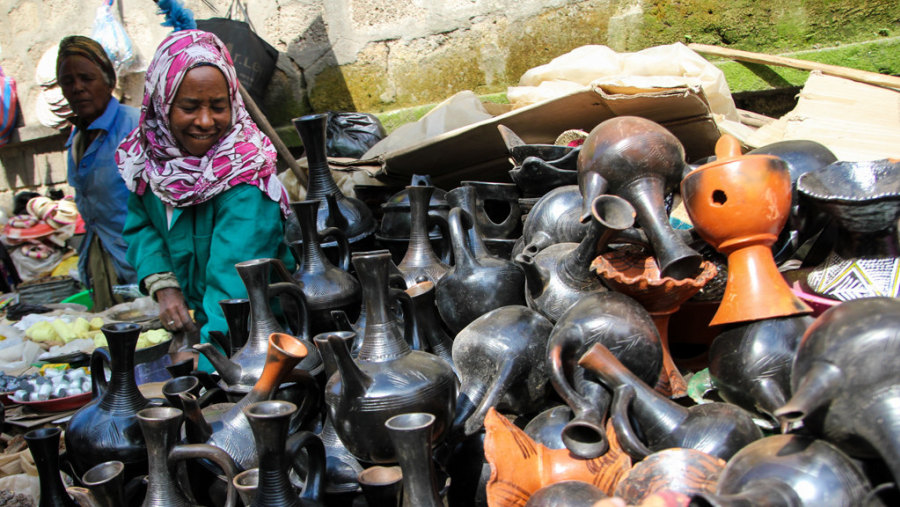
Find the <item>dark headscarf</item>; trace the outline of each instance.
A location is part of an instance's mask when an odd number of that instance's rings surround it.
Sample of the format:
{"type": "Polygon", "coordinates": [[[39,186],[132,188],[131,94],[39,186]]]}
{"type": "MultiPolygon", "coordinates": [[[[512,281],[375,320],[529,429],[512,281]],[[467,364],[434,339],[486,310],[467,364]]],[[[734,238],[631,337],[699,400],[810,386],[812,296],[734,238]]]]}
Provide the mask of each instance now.
{"type": "Polygon", "coordinates": [[[62,63],[66,57],[76,55],[84,57],[96,64],[101,70],[105,76],[110,87],[114,89],[116,82],[116,74],[113,65],[106,52],[100,44],[94,40],[88,37],[77,35],[73,35],[63,38],[59,45],[56,68],[58,74],[62,63]]]}

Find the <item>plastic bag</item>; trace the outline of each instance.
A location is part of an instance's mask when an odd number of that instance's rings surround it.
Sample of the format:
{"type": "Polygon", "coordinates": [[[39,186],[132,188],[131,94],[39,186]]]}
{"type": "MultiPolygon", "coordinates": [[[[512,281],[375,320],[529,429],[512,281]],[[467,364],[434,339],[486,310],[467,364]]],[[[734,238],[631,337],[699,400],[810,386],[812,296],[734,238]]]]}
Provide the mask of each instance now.
{"type": "Polygon", "coordinates": [[[113,15],[111,7],[114,0],[105,1],[97,10],[92,35],[93,39],[99,43],[106,51],[117,73],[129,70],[138,62],[130,39],[121,23],[113,15]]]}
{"type": "Polygon", "coordinates": [[[353,112],[329,112],[327,122],[327,140],[326,147],[328,156],[335,157],[343,157],[360,158],[370,148],[386,136],[386,132],[379,119],[372,114],[353,112]]]}

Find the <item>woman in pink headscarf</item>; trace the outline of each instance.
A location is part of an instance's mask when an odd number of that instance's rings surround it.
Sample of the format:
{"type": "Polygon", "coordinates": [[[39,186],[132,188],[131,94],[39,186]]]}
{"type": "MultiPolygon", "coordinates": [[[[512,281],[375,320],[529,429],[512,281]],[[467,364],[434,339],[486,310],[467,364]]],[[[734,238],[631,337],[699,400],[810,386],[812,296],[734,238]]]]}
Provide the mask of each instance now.
{"type": "MultiPolygon", "coordinates": [[[[136,269],[141,288],[159,301],[161,321],[167,330],[194,332],[199,325],[201,341],[209,342],[209,330],[228,331],[219,300],[248,296],[233,264],[254,258],[281,258],[290,270],[295,263],[284,242],[284,220],[290,212],[286,191],[276,176],[276,154],[272,144],[251,119],[238,90],[239,86],[232,61],[223,43],[215,35],[197,29],[174,32],[160,44],[147,71],[139,125],[120,145],[115,158],[129,191],[128,214],[123,235],[128,244],[127,259],[136,269]],[[194,323],[188,309],[194,309],[194,323]]],[[[201,368],[211,366],[201,358],[201,368]]]]}

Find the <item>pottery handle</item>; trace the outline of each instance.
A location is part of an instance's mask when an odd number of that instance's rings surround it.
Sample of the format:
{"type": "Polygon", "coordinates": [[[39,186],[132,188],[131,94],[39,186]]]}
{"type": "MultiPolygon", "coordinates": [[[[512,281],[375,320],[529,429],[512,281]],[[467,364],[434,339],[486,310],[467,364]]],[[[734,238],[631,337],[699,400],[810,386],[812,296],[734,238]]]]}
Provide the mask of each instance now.
{"type": "Polygon", "coordinates": [[[611,420],[618,440],[623,450],[636,462],[640,461],[653,453],[638,437],[634,429],[631,425],[631,420],[628,413],[631,404],[635,397],[635,392],[632,386],[628,385],[621,385],[615,389],[613,397],[613,402],[611,406],[611,420]]]}
{"type": "Polygon", "coordinates": [[[452,265],[452,246],[450,236],[450,227],[447,219],[440,215],[433,213],[429,213],[427,217],[427,222],[429,225],[433,223],[437,225],[441,232],[440,245],[440,256],[441,262],[448,265],[452,265]]]}
{"type": "Polygon", "coordinates": [[[105,368],[111,364],[111,357],[108,348],[104,347],[99,347],[94,349],[91,356],[90,365],[92,384],[92,399],[96,399],[102,396],[106,391],[108,386],[108,382],[105,375],[105,368]]]}
{"type": "Polygon", "coordinates": [[[227,452],[212,445],[208,444],[182,444],[173,447],[168,456],[168,460],[171,466],[174,462],[192,459],[205,459],[213,462],[224,472],[227,478],[227,492],[226,496],[225,507],[237,507],[237,497],[236,490],[233,484],[233,477],[241,470],[227,452]]]}
{"type": "Polygon", "coordinates": [[[392,300],[396,299],[403,310],[404,334],[404,340],[408,340],[415,332],[415,322],[413,316],[413,306],[410,294],[404,290],[397,288],[389,288],[389,295],[392,300]]]}
{"type": "Polygon", "coordinates": [[[300,328],[292,330],[295,335],[302,338],[308,338],[310,333],[310,325],[306,299],[299,285],[295,282],[278,282],[269,285],[269,296],[277,296],[283,294],[287,296],[295,302],[297,309],[296,323],[300,328]]]}
{"type": "Polygon", "coordinates": [[[319,502],[323,496],[325,480],[326,456],[324,444],[318,436],[308,431],[300,431],[289,438],[286,444],[287,454],[290,458],[294,469],[300,478],[304,475],[302,473],[305,468],[306,474],[304,484],[300,498],[319,502]],[[305,448],[307,452],[307,459],[303,459],[301,452],[305,448]]]}
{"type": "Polygon", "coordinates": [[[716,143],[715,148],[715,153],[718,160],[722,160],[730,158],[738,157],[742,155],[741,145],[739,140],[735,137],[729,134],[723,134],[716,143]]]}
{"type": "Polygon", "coordinates": [[[339,255],[339,267],[344,271],[349,271],[350,267],[350,246],[345,232],[337,227],[329,227],[319,231],[320,241],[324,243],[327,237],[333,237],[337,243],[339,255]]]}

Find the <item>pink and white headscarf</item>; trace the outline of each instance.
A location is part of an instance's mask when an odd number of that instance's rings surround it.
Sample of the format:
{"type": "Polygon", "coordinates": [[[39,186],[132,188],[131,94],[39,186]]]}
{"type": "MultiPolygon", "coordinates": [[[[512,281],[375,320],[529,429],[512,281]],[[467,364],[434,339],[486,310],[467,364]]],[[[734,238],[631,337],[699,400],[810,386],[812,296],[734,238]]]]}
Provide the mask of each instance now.
{"type": "Polygon", "coordinates": [[[286,191],[276,175],[276,152],[269,138],[264,135],[250,117],[239,91],[239,84],[229,51],[215,34],[197,30],[182,30],[169,35],[159,46],[147,71],[139,125],[120,144],[116,153],[116,162],[127,187],[138,195],[143,195],[148,188],[165,203],[174,207],[187,207],[205,202],[235,185],[246,183],[256,186],[269,198],[279,203],[284,217],[291,214],[286,191]],[[182,149],[170,131],[169,116],[171,105],[185,75],[191,69],[202,64],[211,64],[222,72],[228,83],[232,117],[231,126],[203,157],[192,156],[182,149]]]}

